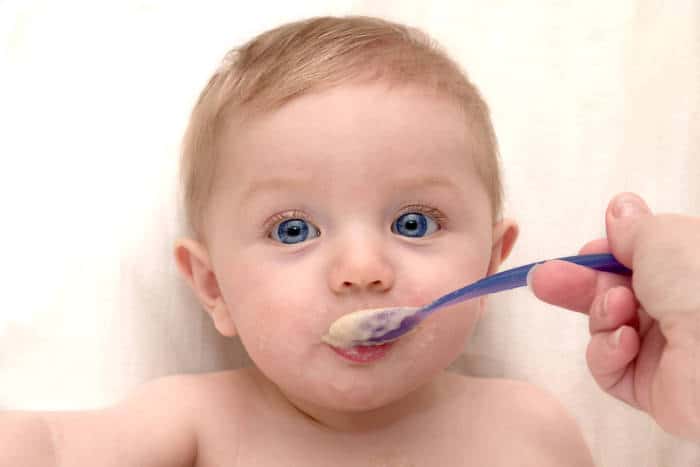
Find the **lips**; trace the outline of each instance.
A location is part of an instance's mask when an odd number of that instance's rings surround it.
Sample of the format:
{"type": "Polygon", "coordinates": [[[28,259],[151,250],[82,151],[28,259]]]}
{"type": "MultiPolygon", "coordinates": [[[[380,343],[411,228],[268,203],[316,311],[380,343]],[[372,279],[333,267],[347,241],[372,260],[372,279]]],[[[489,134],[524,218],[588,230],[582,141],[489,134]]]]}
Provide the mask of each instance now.
{"type": "Polygon", "coordinates": [[[356,346],[349,348],[341,348],[330,346],[337,354],[346,359],[355,363],[370,363],[378,360],[385,356],[394,343],[392,342],[379,345],[365,346],[356,346]]]}

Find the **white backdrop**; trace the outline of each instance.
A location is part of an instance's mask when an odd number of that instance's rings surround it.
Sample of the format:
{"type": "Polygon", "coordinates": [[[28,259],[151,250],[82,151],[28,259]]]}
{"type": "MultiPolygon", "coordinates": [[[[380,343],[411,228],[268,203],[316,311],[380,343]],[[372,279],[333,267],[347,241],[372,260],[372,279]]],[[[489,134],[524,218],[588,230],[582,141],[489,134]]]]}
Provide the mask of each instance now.
{"type": "MultiPolygon", "coordinates": [[[[177,275],[170,251],[181,228],[181,216],[176,201],[176,174],[179,142],[195,97],[227,49],[280,22],[321,14],[372,14],[417,25],[431,33],[461,62],[490,103],[501,147],[507,191],[506,214],[520,220],[521,238],[505,267],[575,253],[585,241],[604,234],[603,213],[610,196],[626,189],[641,193],[655,210],[700,213],[700,2],[651,0],[525,1],[512,0],[432,1],[178,2],[159,0],[104,2],[0,1],[0,202],[4,267],[0,271],[4,302],[0,308],[0,409],[79,409],[113,403],[144,380],[175,372],[196,372],[240,365],[246,360],[236,342],[220,340],[177,275]]],[[[472,373],[525,379],[553,391],[577,417],[599,466],[700,466],[700,446],[667,437],[649,420],[599,391],[584,367],[587,326],[583,316],[544,305],[523,289],[492,297],[489,312],[455,368],[472,373]]]]}

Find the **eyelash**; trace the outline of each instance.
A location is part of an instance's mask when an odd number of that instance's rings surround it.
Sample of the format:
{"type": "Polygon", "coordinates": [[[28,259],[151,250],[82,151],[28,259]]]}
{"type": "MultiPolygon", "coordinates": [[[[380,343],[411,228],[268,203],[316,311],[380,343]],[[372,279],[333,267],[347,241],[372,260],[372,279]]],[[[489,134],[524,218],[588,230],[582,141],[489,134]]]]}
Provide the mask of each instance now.
{"type": "MultiPolygon", "coordinates": [[[[421,203],[417,203],[403,206],[398,212],[397,217],[410,212],[418,212],[430,216],[438,224],[439,229],[443,229],[447,225],[448,219],[444,213],[438,209],[421,203]]],[[[282,221],[290,219],[301,219],[310,223],[310,216],[299,210],[291,210],[275,214],[265,221],[263,225],[263,231],[265,236],[271,236],[272,228],[282,221]]]]}
{"type": "Polygon", "coordinates": [[[301,219],[305,221],[310,222],[310,218],[307,214],[302,211],[295,210],[286,211],[275,214],[265,221],[263,225],[263,232],[265,236],[269,237],[272,233],[272,229],[279,223],[285,220],[292,219],[301,219]]]}
{"type": "Polygon", "coordinates": [[[414,204],[408,205],[401,208],[397,216],[412,212],[418,212],[430,216],[438,225],[440,229],[444,229],[448,222],[448,217],[440,210],[436,208],[420,203],[416,203],[414,204]]]}

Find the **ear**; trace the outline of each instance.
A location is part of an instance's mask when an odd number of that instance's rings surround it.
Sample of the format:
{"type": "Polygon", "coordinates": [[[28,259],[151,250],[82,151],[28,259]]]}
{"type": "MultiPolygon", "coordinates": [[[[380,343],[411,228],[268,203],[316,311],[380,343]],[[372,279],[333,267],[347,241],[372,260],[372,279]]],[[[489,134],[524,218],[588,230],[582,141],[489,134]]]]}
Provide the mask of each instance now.
{"type": "Polygon", "coordinates": [[[519,233],[519,229],[516,222],[511,219],[503,219],[495,224],[493,229],[491,258],[487,274],[490,275],[498,271],[501,264],[509,255],[517,239],[519,233]]]}
{"type": "MultiPolygon", "coordinates": [[[[503,219],[495,224],[493,228],[492,239],[492,250],[487,275],[491,275],[497,272],[501,264],[509,255],[517,239],[519,233],[519,229],[515,221],[508,219],[503,219]]],[[[479,300],[480,315],[484,313],[487,299],[487,296],[482,296],[479,300]]]]}
{"type": "Polygon", "coordinates": [[[216,328],[222,335],[230,337],[236,334],[235,326],[220,290],[215,273],[212,268],[208,252],[202,244],[190,238],[181,238],[176,241],[174,249],[174,256],[180,273],[193,291],[206,312],[210,315],[216,328]]]}

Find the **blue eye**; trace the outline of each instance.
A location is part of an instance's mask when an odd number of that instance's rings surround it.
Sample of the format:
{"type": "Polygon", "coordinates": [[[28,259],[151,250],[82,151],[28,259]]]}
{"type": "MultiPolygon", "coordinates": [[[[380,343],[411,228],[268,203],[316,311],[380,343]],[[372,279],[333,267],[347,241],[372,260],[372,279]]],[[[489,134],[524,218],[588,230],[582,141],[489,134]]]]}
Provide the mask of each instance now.
{"type": "Polygon", "coordinates": [[[296,219],[288,219],[281,222],[275,226],[270,234],[272,238],[285,244],[294,244],[306,241],[309,237],[312,238],[318,237],[320,233],[316,227],[304,220],[295,218],[296,219]]]}
{"type": "Polygon", "coordinates": [[[410,212],[400,216],[392,225],[392,232],[408,237],[421,237],[432,234],[438,229],[438,225],[432,218],[421,213],[414,212],[410,212]]]}

